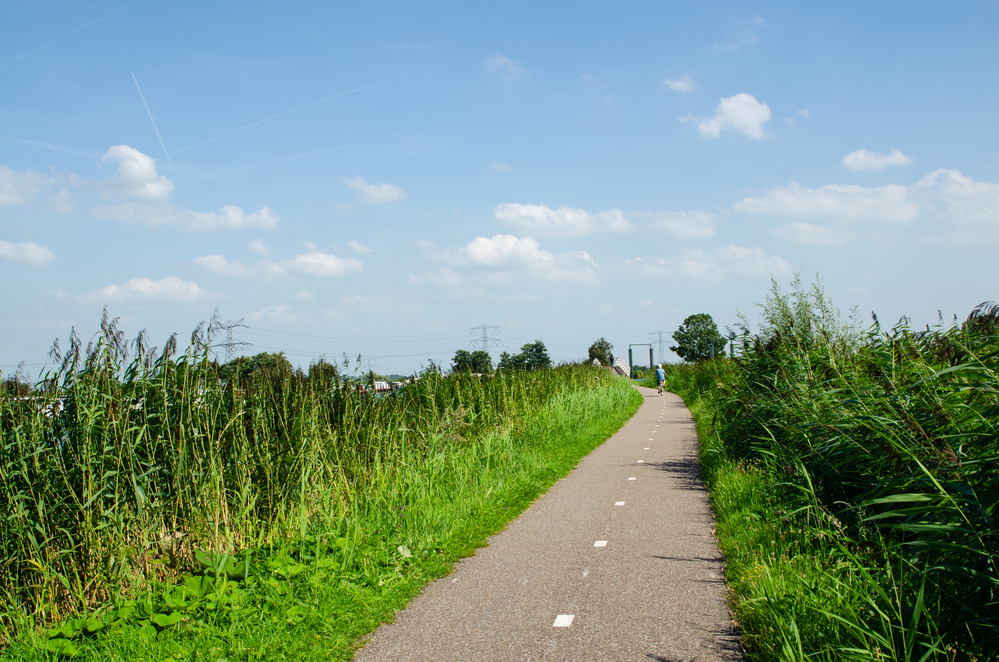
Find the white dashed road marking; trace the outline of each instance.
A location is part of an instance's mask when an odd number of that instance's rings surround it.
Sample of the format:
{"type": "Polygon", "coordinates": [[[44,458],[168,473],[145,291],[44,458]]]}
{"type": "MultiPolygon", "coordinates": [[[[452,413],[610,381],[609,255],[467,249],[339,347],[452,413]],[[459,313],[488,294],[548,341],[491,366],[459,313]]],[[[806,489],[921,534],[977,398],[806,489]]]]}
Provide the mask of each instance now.
{"type": "Polygon", "coordinates": [[[558,615],[553,623],[553,627],[570,627],[574,619],[574,615],[558,615]]]}
{"type": "Polygon", "coordinates": [[[619,502],[615,502],[615,506],[621,506],[625,505],[625,502],[623,501],[617,501],[619,502]]]}
{"type": "Polygon", "coordinates": [[[607,541],[605,540],[598,540],[594,542],[594,547],[606,547],[607,545],[607,541]]]}
{"type": "Polygon", "coordinates": [[[636,477],[629,477],[628,480],[631,481],[636,480],[636,477]]]}

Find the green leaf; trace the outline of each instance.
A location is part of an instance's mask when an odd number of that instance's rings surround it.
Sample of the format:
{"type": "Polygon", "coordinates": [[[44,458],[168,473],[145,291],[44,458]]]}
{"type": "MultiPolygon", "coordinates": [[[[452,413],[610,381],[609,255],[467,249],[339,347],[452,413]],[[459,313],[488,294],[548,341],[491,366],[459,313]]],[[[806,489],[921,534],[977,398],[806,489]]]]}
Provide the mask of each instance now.
{"type": "Polygon", "coordinates": [[[47,650],[61,657],[76,657],[80,652],[76,645],[67,639],[50,639],[44,643],[43,647],[47,650]]]}
{"type": "Polygon", "coordinates": [[[84,623],[83,630],[86,634],[91,635],[101,630],[105,627],[105,623],[101,620],[93,617],[88,617],[84,623]]]}
{"type": "Polygon", "coordinates": [[[182,613],[173,610],[169,615],[160,613],[153,616],[151,620],[154,624],[162,628],[172,627],[178,624],[182,618],[182,613]]]}
{"type": "Polygon", "coordinates": [[[151,641],[155,639],[157,634],[157,631],[155,627],[149,623],[145,623],[139,630],[141,637],[147,641],[151,641]]]}
{"type": "Polygon", "coordinates": [[[184,586],[188,588],[198,600],[204,599],[207,594],[215,590],[215,583],[209,576],[194,576],[185,579],[184,586]]]}
{"type": "Polygon", "coordinates": [[[409,558],[413,555],[410,550],[406,544],[402,544],[397,549],[398,553],[404,558],[409,558]]]}

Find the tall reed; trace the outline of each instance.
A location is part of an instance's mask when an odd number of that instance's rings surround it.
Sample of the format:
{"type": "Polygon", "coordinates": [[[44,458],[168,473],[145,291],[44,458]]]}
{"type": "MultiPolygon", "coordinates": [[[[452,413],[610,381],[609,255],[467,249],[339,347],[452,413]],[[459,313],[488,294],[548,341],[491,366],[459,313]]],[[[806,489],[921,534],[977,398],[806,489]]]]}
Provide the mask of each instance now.
{"type": "Polygon", "coordinates": [[[740,359],[672,369],[669,383],[702,409],[702,449],[730,559],[730,579],[742,596],[738,607],[750,644],[763,659],[991,659],[999,648],[999,423],[999,307],[984,303],[962,323],[914,331],[905,320],[885,331],[876,323],[865,331],[841,320],[818,285],[807,291],[798,284],[786,295],[775,286],[763,308],[762,330],[745,338],[740,359]]]}
{"type": "MultiPolygon", "coordinates": [[[[570,366],[544,371],[491,377],[445,376],[432,367],[400,391],[381,397],[361,392],[329,364],[320,364],[307,374],[255,373],[243,381],[229,375],[206,352],[209,330],[198,327],[187,350],[178,355],[174,338],[160,354],[151,350],[141,333],[129,350],[115,321],[105,316],[101,333],[85,349],[75,334],[58,370],[44,376],[30,399],[0,396],[0,549],[0,615],[25,614],[44,621],[57,619],[124,593],[147,579],[173,577],[191,567],[194,550],[230,551],[293,538],[316,528],[336,529],[339,521],[352,515],[353,492],[379,477],[396,456],[407,461],[441,452],[441,443],[460,446],[487,432],[515,430],[559,394],[593,388],[603,377],[599,370],[570,366]]],[[[14,628],[9,619],[0,632],[14,628]]]]}

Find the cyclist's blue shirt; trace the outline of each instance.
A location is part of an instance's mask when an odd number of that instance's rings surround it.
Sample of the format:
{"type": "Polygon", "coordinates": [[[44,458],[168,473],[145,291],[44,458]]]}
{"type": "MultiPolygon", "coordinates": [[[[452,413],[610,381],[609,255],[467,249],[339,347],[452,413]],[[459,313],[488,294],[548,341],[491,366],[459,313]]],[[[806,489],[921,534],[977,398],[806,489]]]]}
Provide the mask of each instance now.
{"type": "Polygon", "coordinates": [[[658,382],[664,381],[665,379],[665,371],[662,369],[657,369],[655,372],[655,377],[658,382]]]}

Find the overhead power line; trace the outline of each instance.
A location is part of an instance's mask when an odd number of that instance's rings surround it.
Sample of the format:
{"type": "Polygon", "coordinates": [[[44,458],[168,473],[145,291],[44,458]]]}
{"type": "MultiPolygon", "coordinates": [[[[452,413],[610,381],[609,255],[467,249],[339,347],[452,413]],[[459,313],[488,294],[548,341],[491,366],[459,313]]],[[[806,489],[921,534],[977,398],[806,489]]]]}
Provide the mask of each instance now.
{"type": "Polygon", "coordinates": [[[660,330],[649,334],[650,339],[654,341],[657,346],[659,360],[662,361],[665,354],[665,342],[663,336],[665,332],[660,330]]]}
{"type": "Polygon", "coordinates": [[[238,328],[248,328],[243,323],[243,317],[236,321],[229,320],[225,322],[218,322],[217,328],[225,331],[225,341],[215,345],[215,347],[221,347],[225,349],[225,362],[228,363],[234,359],[237,351],[252,346],[252,343],[239,341],[234,341],[234,330],[238,328]]]}
{"type": "Polygon", "coordinates": [[[400,340],[369,338],[346,338],[289,332],[263,328],[254,326],[245,326],[251,335],[260,335],[281,338],[285,337],[312,340],[343,342],[386,343],[417,343],[426,342],[426,343],[460,339],[467,337],[464,336],[437,337],[433,338],[400,340]]]}
{"type": "Polygon", "coordinates": [[[479,331],[480,336],[469,343],[469,347],[476,347],[481,350],[487,350],[491,347],[498,346],[502,346],[502,341],[498,338],[489,336],[490,332],[497,334],[499,333],[499,326],[481,325],[481,326],[470,329],[470,333],[474,334],[479,331]]]}

